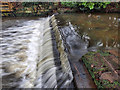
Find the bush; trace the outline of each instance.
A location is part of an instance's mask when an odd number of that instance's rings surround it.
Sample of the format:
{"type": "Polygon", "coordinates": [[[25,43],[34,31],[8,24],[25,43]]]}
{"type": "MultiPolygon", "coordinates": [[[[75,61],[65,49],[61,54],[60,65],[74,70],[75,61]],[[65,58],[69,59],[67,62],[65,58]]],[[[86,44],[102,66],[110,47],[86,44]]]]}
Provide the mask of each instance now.
{"type": "Polygon", "coordinates": [[[74,7],[81,10],[87,10],[100,9],[106,8],[107,5],[111,3],[109,2],[62,2],[61,4],[64,6],[70,7],[74,7]]]}
{"type": "Polygon", "coordinates": [[[66,7],[77,7],[78,3],[79,2],[61,2],[62,5],[66,7]]]}

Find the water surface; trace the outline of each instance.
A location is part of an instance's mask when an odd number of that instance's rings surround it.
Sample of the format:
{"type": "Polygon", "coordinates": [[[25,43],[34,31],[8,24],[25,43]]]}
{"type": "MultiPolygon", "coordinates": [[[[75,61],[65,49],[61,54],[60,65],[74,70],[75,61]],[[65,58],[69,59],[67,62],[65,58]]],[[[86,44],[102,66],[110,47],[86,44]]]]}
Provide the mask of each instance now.
{"type": "Polygon", "coordinates": [[[0,43],[1,41],[0,47],[2,50],[1,54],[2,60],[0,60],[0,78],[2,78],[2,83],[3,88],[8,87],[21,87],[30,88],[34,86],[34,82],[36,78],[37,63],[39,51],[38,51],[40,44],[41,46],[42,39],[42,35],[44,24],[44,23],[47,18],[23,18],[3,18],[2,23],[2,29],[0,32],[1,35],[2,33],[2,37],[0,39],[0,43]]]}
{"type": "Polygon", "coordinates": [[[85,14],[79,13],[81,14],[72,13],[74,14],[61,14],[57,16],[58,22],[59,27],[63,27],[62,28],[69,25],[69,21],[72,24],[75,30],[80,36],[84,37],[89,38],[89,44],[90,42],[89,46],[101,46],[101,48],[114,48],[112,47],[116,48],[120,47],[120,40],[119,42],[120,36],[118,36],[118,28],[120,21],[119,15],[117,14],[104,14],[106,13],[98,14],[100,13],[96,14],[85,14]]]}
{"type": "MultiPolygon", "coordinates": [[[[1,76],[3,79],[3,86],[6,87],[10,87],[19,85],[19,87],[24,87],[29,88],[34,87],[34,82],[36,79],[37,62],[38,60],[39,52],[38,52],[40,48],[39,48],[42,42],[43,38],[43,32],[44,24],[47,18],[43,18],[33,17],[28,18],[24,17],[26,18],[3,18],[2,21],[2,31],[0,31],[0,34],[2,34],[2,37],[0,37],[0,43],[1,41],[0,47],[2,50],[1,57],[2,55],[2,60],[0,60],[0,70],[1,76]]],[[[70,59],[74,59],[78,60],[86,53],[88,52],[87,47],[96,46],[103,48],[119,48],[120,46],[120,41],[117,39],[120,39],[120,36],[118,36],[118,27],[120,20],[120,19],[117,14],[61,14],[56,16],[57,17],[58,25],[60,28],[60,30],[66,30],[65,37],[69,37],[67,38],[66,39],[67,43],[69,44],[71,49],[68,51],[72,54],[71,55],[70,59]],[[85,42],[86,38],[88,40],[85,42]],[[85,51],[83,52],[80,51],[85,51]]]]}

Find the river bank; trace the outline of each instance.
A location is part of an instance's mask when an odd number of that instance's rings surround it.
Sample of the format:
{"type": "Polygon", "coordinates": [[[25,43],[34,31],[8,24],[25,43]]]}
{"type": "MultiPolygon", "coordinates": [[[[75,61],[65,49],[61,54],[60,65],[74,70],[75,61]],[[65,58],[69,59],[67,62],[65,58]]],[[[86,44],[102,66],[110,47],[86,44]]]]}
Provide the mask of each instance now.
{"type": "MultiPolygon", "coordinates": [[[[111,2],[110,4],[106,5],[105,6],[103,2],[103,5],[102,2],[99,6],[95,7],[92,9],[89,8],[89,4],[83,7],[82,5],[80,6],[74,5],[73,7],[71,4],[71,6],[65,3],[62,3],[64,4],[58,2],[56,3],[51,3],[53,2],[49,3],[40,3],[36,2],[38,3],[18,3],[14,4],[13,2],[14,8],[13,6],[13,11],[9,12],[2,12],[2,17],[10,16],[11,17],[26,17],[30,16],[28,17],[35,16],[47,16],[55,14],[68,13],[120,13],[120,3],[118,2],[111,2]],[[34,5],[32,6],[29,5],[34,5]],[[106,8],[103,8],[104,7],[106,8]]],[[[84,5],[83,1],[82,4],[84,5]]],[[[1,8],[4,9],[4,8],[5,7],[1,8]]],[[[93,4],[95,4],[94,2],[93,4]]]]}

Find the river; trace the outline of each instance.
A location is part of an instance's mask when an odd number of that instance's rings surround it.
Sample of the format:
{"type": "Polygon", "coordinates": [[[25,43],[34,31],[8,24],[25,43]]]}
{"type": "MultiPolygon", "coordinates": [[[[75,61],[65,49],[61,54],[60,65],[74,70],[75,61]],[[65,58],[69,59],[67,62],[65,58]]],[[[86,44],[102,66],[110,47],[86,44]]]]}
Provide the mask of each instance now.
{"type": "MultiPolygon", "coordinates": [[[[49,17],[40,18],[38,17],[27,17],[29,18],[23,17],[14,18],[10,17],[4,17],[6,18],[2,18],[2,31],[0,31],[0,34],[2,34],[2,37],[0,37],[0,41],[1,41],[0,47],[2,50],[1,54],[2,58],[0,62],[0,70],[3,86],[4,87],[21,87],[30,88],[34,87],[35,83],[36,77],[37,62],[39,54],[38,49],[39,51],[41,44],[42,46],[44,24],[49,17]]],[[[120,21],[120,17],[119,19],[118,14],[76,14],[72,13],[74,14],[62,14],[55,16],[57,17],[58,27],[62,30],[63,30],[69,26],[75,30],[71,31],[73,32],[72,36],[70,36],[71,33],[68,29],[65,32],[66,33],[70,34],[67,36],[64,35],[65,37],[70,37],[71,38],[67,40],[67,38],[66,39],[66,41],[72,50],[69,50],[70,54],[72,54],[70,58],[78,60],[80,58],[89,51],[83,50],[92,47],[96,47],[100,49],[111,48],[120,48],[120,36],[118,36],[118,28],[120,21]],[[73,50],[72,45],[79,50],[79,49],[79,45],[81,45],[82,49],[80,49],[81,50],[85,52],[80,52],[73,50]],[[87,44],[82,41],[79,40],[82,40],[89,42],[87,44]],[[76,38],[76,36],[80,37],[82,39],[76,38]],[[74,46],[73,43],[77,43],[74,46]],[[80,44],[82,42],[85,44],[80,44]],[[74,38],[73,33],[75,36],[75,37],[74,38]],[[71,43],[71,39],[73,40],[71,43]]],[[[63,34],[64,32],[65,31],[61,31],[63,34]]]]}

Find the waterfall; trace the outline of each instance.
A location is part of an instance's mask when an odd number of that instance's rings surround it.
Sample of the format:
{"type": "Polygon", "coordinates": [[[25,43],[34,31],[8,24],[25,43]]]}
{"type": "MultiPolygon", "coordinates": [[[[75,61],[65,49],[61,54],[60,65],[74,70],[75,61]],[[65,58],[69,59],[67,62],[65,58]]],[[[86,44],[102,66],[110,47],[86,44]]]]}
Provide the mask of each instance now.
{"type": "Polygon", "coordinates": [[[40,53],[40,57],[38,61],[38,69],[37,78],[36,82],[35,87],[40,88],[63,88],[67,87],[71,83],[73,78],[72,73],[69,62],[67,56],[66,52],[64,50],[63,42],[58,28],[57,25],[56,21],[54,16],[53,16],[47,21],[46,22],[44,26],[45,26],[43,33],[43,42],[41,48],[42,46],[40,53]]]}
{"type": "Polygon", "coordinates": [[[1,57],[2,55],[2,61],[0,61],[0,70],[2,81],[3,79],[2,84],[3,88],[52,88],[64,88],[69,87],[73,79],[73,77],[70,65],[67,56],[68,58],[66,51],[65,53],[65,48],[63,44],[63,41],[60,34],[56,21],[54,14],[53,16],[46,18],[42,18],[38,20],[32,20],[26,21],[19,27],[14,26],[1,31],[0,33],[2,33],[2,37],[0,39],[1,43],[0,47],[2,50],[1,57]]]}

